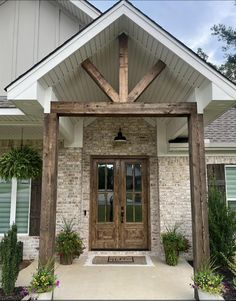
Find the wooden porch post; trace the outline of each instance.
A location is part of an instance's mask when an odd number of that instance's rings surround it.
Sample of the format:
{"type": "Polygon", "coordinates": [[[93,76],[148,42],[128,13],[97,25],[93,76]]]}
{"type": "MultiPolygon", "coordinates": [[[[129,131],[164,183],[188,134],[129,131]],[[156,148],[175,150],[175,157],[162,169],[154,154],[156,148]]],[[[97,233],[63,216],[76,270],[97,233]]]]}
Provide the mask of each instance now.
{"type": "Polygon", "coordinates": [[[44,126],[43,149],[43,163],[42,186],[41,215],[40,226],[40,235],[39,256],[39,260],[40,264],[45,264],[54,255],[55,237],[56,213],[57,187],[57,172],[58,150],[58,116],[56,113],[44,114],[44,126]]]}
{"type": "Polygon", "coordinates": [[[207,197],[206,188],[206,177],[205,160],[204,139],[204,135],[203,114],[197,114],[197,112],[192,112],[188,118],[189,140],[189,156],[190,176],[191,198],[192,220],[193,253],[194,271],[198,270],[204,260],[209,258],[210,254],[209,247],[208,215],[207,197]]]}

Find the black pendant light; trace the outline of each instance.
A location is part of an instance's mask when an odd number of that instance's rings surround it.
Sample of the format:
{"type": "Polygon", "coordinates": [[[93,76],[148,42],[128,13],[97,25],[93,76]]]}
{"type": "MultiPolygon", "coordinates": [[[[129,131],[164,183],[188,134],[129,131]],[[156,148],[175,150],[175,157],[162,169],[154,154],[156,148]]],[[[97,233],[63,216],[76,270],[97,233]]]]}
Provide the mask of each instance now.
{"type": "Polygon", "coordinates": [[[127,141],[125,135],[124,137],[121,131],[121,128],[119,128],[119,131],[117,135],[114,139],[115,142],[126,142],[127,141]]]}

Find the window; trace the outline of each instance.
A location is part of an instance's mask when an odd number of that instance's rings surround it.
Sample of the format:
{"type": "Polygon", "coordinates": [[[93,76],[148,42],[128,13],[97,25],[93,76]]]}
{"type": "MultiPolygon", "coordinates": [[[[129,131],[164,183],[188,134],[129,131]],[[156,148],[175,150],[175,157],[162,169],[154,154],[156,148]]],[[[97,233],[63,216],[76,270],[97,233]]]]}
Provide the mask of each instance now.
{"type": "Polygon", "coordinates": [[[226,189],[226,197],[228,204],[228,206],[234,210],[236,210],[236,166],[234,165],[226,165],[225,168],[226,189]]]}
{"type": "Polygon", "coordinates": [[[18,180],[14,178],[8,181],[0,179],[0,233],[5,233],[9,228],[11,224],[16,223],[18,229],[18,233],[24,234],[28,234],[29,230],[29,214],[30,200],[31,184],[31,180],[18,180]]]}

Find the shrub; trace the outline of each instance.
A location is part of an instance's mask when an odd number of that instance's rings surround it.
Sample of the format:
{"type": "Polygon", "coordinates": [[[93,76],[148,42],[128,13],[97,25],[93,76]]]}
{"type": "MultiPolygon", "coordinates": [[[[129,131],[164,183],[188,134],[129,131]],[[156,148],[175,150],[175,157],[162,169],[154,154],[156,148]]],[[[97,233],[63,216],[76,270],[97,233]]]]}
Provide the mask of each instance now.
{"type": "Polygon", "coordinates": [[[217,269],[213,267],[213,263],[209,261],[205,263],[200,267],[200,268],[194,275],[193,282],[194,280],[194,287],[196,287],[201,290],[208,293],[218,295],[222,294],[224,287],[222,283],[223,278],[224,277],[214,272],[217,269]]]}
{"type": "Polygon", "coordinates": [[[34,275],[33,273],[33,278],[30,284],[29,291],[33,293],[41,293],[53,291],[55,288],[59,286],[59,280],[57,280],[57,276],[55,275],[54,274],[54,260],[50,260],[46,265],[39,265],[39,266],[36,273],[34,275]]]}
{"type": "Polygon", "coordinates": [[[209,231],[210,247],[211,257],[215,259],[216,264],[220,266],[224,265],[225,261],[221,254],[222,253],[229,261],[233,262],[234,255],[236,250],[236,246],[235,242],[236,238],[236,213],[226,206],[225,196],[216,186],[213,178],[208,193],[209,221],[209,231]]]}
{"type": "Polygon", "coordinates": [[[0,254],[2,269],[2,287],[6,295],[10,294],[13,292],[15,285],[19,272],[19,268],[21,260],[21,246],[17,241],[17,227],[16,225],[12,225],[11,229],[5,234],[3,239],[0,244],[1,245],[0,250],[1,254],[0,254]]]}
{"type": "Polygon", "coordinates": [[[177,227],[175,227],[171,230],[172,229],[167,229],[167,232],[162,234],[162,240],[164,248],[165,254],[166,263],[169,265],[174,266],[178,264],[179,251],[180,252],[186,252],[189,250],[190,246],[189,242],[182,234],[177,232],[177,227]]]}
{"type": "Polygon", "coordinates": [[[233,262],[228,259],[222,252],[221,255],[223,258],[225,262],[226,263],[228,268],[235,277],[236,277],[236,262],[234,258],[233,262]]]}

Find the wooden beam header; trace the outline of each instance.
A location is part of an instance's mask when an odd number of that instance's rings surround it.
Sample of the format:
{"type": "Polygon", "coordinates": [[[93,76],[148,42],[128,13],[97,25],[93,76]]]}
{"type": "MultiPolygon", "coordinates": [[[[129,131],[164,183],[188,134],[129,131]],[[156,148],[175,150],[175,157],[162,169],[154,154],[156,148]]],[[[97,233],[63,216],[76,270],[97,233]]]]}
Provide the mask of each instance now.
{"type": "Polygon", "coordinates": [[[51,102],[51,112],[59,115],[60,116],[77,116],[84,117],[88,116],[99,117],[110,117],[114,116],[139,117],[187,117],[191,114],[197,112],[197,104],[193,102],[173,103],[112,103],[106,102],[86,103],[58,101],[59,102],[51,102]]]}

